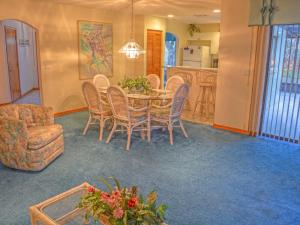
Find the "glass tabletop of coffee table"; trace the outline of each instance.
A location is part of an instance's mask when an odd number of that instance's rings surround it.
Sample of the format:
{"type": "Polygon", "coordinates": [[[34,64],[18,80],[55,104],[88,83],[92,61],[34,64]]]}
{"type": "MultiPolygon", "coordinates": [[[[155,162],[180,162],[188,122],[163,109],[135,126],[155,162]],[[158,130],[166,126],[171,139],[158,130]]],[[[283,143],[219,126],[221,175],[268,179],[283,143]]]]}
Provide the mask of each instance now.
{"type": "Polygon", "coordinates": [[[32,225],[74,225],[101,224],[99,223],[93,223],[85,218],[85,210],[83,209],[77,208],[77,206],[80,201],[81,197],[87,193],[87,189],[90,185],[88,183],[84,183],[80,185],[65,192],[53,197],[46,200],[36,205],[30,207],[29,211],[32,225]]]}

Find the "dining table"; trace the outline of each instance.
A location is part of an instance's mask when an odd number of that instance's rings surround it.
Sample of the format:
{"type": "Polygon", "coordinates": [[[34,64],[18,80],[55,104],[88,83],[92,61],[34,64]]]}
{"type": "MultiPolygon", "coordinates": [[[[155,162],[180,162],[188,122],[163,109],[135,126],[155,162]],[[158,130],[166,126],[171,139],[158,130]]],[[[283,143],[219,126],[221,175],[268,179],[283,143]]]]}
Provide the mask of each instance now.
{"type": "MultiPolygon", "coordinates": [[[[136,92],[137,93],[127,91],[126,89],[126,92],[128,99],[135,100],[152,101],[169,101],[172,99],[173,95],[173,94],[171,91],[162,89],[153,89],[148,92],[144,93],[140,93],[136,92]]],[[[100,96],[105,98],[107,94],[107,88],[99,88],[98,91],[100,94],[100,96]]]]}
{"type": "MultiPolygon", "coordinates": [[[[125,90],[127,96],[129,100],[131,107],[137,108],[141,108],[147,106],[148,108],[148,116],[150,117],[152,106],[156,105],[156,109],[160,107],[158,106],[163,106],[170,105],[173,97],[173,93],[169,90],[161,89],[152,89],[152,90],[146,93],[132,93],[125,90]]],[[[102,88],[98,89],[100,96],[105,102],[109,102],[107,100],[107,89],[109,88],[102,88]]],[[[159,126],[151,126],[151,130],[155,129],[160,128],[159,126]]]]}

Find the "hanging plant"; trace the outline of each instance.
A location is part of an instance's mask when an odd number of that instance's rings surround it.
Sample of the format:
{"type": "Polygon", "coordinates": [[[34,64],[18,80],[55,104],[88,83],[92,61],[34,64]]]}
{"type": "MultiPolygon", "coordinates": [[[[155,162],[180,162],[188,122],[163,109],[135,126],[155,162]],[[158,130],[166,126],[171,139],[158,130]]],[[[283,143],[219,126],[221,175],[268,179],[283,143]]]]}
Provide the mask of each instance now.
{"type": "Polygon", "coordinates": [[[188,31],[191,37],[192,36],[193,38],[194,33],[199,33],[200,31],[199,25],[193,24],[189,24],[188,29],[188,31]]]}

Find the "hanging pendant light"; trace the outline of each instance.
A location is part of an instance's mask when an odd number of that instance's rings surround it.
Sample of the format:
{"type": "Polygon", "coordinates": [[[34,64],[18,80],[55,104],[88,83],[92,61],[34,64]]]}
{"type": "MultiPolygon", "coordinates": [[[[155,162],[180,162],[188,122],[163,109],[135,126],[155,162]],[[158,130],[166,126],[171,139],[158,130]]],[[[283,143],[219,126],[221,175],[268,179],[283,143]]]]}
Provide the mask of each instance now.
{"type": "Polygon", "coordinates": [[[134,16],[133,9],[133,0],[132,0],[131,9],[131,39],[124,45],[122,47],[119,51],[119,53],[121,53],[125,54],[127,58],[133,59],[138,58],[140,54],[144,54],[145,52],[143,48],[134,40],[133,36],[133,20],[134,16]]]}

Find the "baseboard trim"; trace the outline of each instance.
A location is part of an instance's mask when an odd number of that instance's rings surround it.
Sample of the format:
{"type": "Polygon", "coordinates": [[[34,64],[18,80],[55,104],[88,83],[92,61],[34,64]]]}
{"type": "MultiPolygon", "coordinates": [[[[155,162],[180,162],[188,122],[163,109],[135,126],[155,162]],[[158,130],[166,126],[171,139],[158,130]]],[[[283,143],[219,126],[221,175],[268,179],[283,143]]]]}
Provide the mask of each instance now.
{"type": "Polygon", "coordinates": [[[0,107],[3,106],[11,104],[11,102],[6,102],[8,103],[2,103],[1,102],[0,107]]]}
{"type": "Polygon", "coordinates": [[[68,110],[62,112],[58,112],[54,114],[55,117],[59,117],[67,115],[78,112],[85,111],[87,110],[87,107],[82,107],[80,108],[79,108],[68,110]]]}
{"type": "MultiPolygon", "coordinates": [[[[21,95],[19,99],[23,97],[27,95],[36,89],[33,88],[29,90],[22,95],[21,95]]],[[[14,101],[14,102],[18,100],[18,99],[14,101]]]]}
{"type": "Polygon", "coordinates": [[[250,133],[250,132],[246,130],[244,130],[237,128],[230,127],[217,124],[213,124],[213,127],[217,129],[220,129],[233,132],[236,133],[242,134],[244,135],[248,135],[249,137],[250,133]]]}

